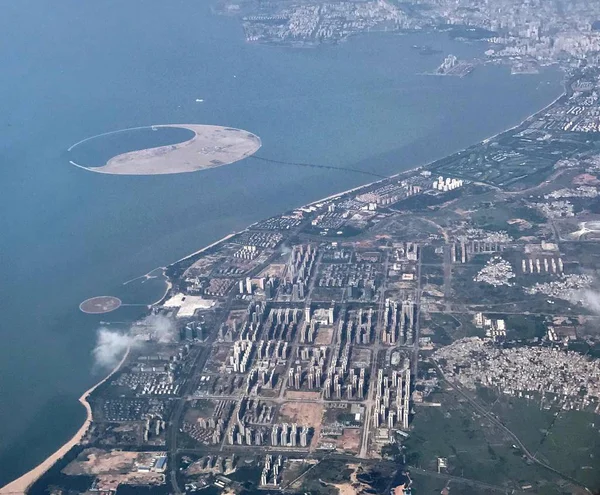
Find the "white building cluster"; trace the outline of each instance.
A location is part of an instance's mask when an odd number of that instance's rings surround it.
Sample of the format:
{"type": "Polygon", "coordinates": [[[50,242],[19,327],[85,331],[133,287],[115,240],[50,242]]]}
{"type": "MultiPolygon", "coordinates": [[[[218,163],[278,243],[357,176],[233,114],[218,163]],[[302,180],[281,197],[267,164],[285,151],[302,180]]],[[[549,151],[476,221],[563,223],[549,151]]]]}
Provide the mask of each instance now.
{"type": "Polygon", "coordinates": [[[510,280],[515,277],[511,264],[506,260],[498,256],[493,256],[477,274],[474,278],[474,282],[483,282],[495,286],[500,286],[505,285],[510,286],[514,284],[510,280]]]}
{"type": "Polygon", "coordinates": [[[451,177],[444,178],[443,176],[439,176],[432,184],[433,189],[446,192],[456,189],[463,186],[464,182],[462,179],[450,178],[451,177]]]}
{"type": "Polygon", "coordinates": [[[543,283],[538,283],[529,287],[524,287],[525,293],[532,295],[540,293],[556,298],[565,300],[577,303],[581,299],[581,295],[580,291],[591,286],[593,280],[591,276],[583,274],[569,274],[560,276],[559,280],[543,283]]]}
{"type": "Polygon", "coordinates": [[[477,328],[485,329],[486,337],[495,340],[501,338],[506,337],[506,324],[504,319],[492,319],[485,316],[481,312],[475,314],[474,319],[474,323],[477,328]]]}
{"type": "Polygon", "coordinates": [[[565,409],[588,409],[600,414],[600,361],[574,352],[545,347],[535,347],[499,348],[476,337],[458,340],[451,345],[437,350],[432,357],[441,364],[446,377],[452,381],[457,381],[466,388],[473,390],[478,386],[490,387],[508,395],[539,399],[546,406],[554,403],[565,409]]]}
{"type": "Polygon", "coordinates": [[[265,8],[271,13],[247,16],[243,18],[245,32],[247,41],[270,42],[291,42],[310,43],[341,40],[352,34],[365,31],[392,29],[403,24],[406,17],[404,13],[394,5],[383,0],[360,2],[331,2],[318,5],[308,4],[303,5],[279,6],[272,4],[265,8]]]}
{"type": "Polygon", "coordinates": [[[533,274],[538,273],[550,273],[554,274],[563,272],[564,268],[564,264],[561,257],[539,257],[533,258],[529,258],[521,259],[521,271],[526,274],[528,273],[533,274]]]}

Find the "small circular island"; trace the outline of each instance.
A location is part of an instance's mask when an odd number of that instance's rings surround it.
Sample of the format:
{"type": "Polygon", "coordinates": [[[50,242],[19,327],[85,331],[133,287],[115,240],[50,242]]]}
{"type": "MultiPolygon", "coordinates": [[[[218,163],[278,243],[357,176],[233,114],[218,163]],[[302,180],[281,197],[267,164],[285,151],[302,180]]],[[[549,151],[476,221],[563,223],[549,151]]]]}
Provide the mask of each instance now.
{"type": "Polygon", "coordinates": [[[153,126],[115,131],[86,139],[70,147],[67,151],[72,152],[82,145],[107,136],[134,130],[145,129],[157,130],[166,129],[183,129],[194,132],[191,139],[175,144],[154,147],[121,153],[109,159],[101,166],[90,166],[70,160],[71,164],[80,168],[97,173],[121,175],[157,175],[187,173],[222,166],[236,162],[252,155],[261,147],[262,143],[259,137],[247,131],[234,128],[218,126],[193,124],[170,124],[153,126]]]}
{"type": "Polygon", "coordinates": [[[98,296],[87,299],[79,305],[79,309],[86,314],[102,314],[114,311],[122,305],[122,301],[118,298],[113,296],[98,296]]]}

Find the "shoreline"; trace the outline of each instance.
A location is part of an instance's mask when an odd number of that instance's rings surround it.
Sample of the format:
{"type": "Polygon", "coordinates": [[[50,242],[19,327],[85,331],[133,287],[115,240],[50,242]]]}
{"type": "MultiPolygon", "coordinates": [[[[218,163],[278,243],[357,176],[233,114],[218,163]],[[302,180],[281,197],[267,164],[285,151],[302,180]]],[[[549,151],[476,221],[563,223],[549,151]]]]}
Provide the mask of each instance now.
{"type": "MultiPolygon", "coordinates": [[[[17,494],[24,495],[29,488],[74,446],[79,443],[89,428],[93,420],[90,406],[87,399],[95,389],[112,377],[120,368],[128,356],[130,349],[128,348],[124,356],[115,368],[102,380],[88,390],[79,398],[79,402],[86,408],[87,417],[83,424],[73,437],[41,463],[17,479],[0,488],[0,495],[17,494]]],[[[444,158],[466,150],[474,146],[486,143],[505,133],[512,131],[551,107],[567,94],[566,85],[561,94],[550,103],[523,119],[512,127],[504,129],[493,135],[477,142],[472,145],[406,170],[387,177],[363,184],[331,195],[291,209],[292,210],[308,207],[320,203],[332,200],[379,183],[405,175],[412,174],[431,166],[444,158]]],[[[164,273],[167,268],[202,253],[227,241],[233,237],[247,230],[260,221],[260,220],[239,231],[232,232],[222,238],[163,267],[158,267],[147,273],[149,274],[158,269],[162,269],[165,278],[166,290],[163,296],[157,301],[147,306],[152,307],[162,302],[172,287],[172,282],[164,273]]],[[[76,143],[72,148],[88,140],[99,136],[94,136],[76,143]]],[[[144,276],[143,275],[124,283],[128,283],[144,276]]],[[[130,129],[142,129],[150,126],[144,126],[130,129]]],[[[123,131],[114,131],[104,134],[110,134],[123,131]]]]}
{"type": "MultiPolygon", "coordinates": [[[[505,133],[512,131],[519,127],[539,114],[547,110],[554,105],[568,93],[563,89],[559,96],[543,107],[524,118],[513,126],[502,130],[470,146],[458,150],[451,153],[406,170],[381,179],[366,183],[360,185],[296,207],[291,209],[292,210],[309,207],[319,203],[329,201],[374,185],[379,183],[405,175],[415,173],[434,164],[442,159],[464,151],[473,146],[486,143],[505,133]]],[[[157,267],[153,271],[160,268],[167,268],[204,252],[244,232],[262,220],[258,220],[241,230],[233,232],[214,242],[163,267],[157,267]]],[[[169,280],[166,284],[170,284],[169,280]]]]}
{"type": "Polygon", "coordinates": [[[51,455],[35,467],[15,480],[0,488],[0,495],[17,494],[26,494],[27,490],[42,476],[70,451],[73,447],[79,444],[87,432],[93,421],[93,416],[91,407],[87,399],[96,389],[107,381],[119,370],[126,360],[131,349],[128,347],[124,355],[114,369],[100,381],[82,394],[79,401],[86,410],[86,418],[83,424],[73,436],[51,455]]]}
{"type": "Polygon", "coordinates": [[[217,246],[219,244],[228,240],[242,232],[248,228],[237,232],[233,232],[218,240],[188,255],[187,255],[176,261],[167,265],[167,267],[171,266],[186,260],[192,257],[202,253],[213,247],[217,246]]]}
{"type": "Polygon", "coordinates": [[[162,276],[164,279],[166,287],[164,294],[156,301],[148,305],[148,308],[151,308],[163,302],[166,298],[170,290],[172,289],[173,285],[170,279],[166,274],[166,268],[162,267],[162,276]]]}
{"type": "Polygon", "coordinates": [[[556,98],[552,102],[541,109],[531,114],[520,122],[520,123],[512,127],[502,131],[481,141],[482,144],[487,143],[491,140],[507,132],[514,130],[522,125],[526,122],[537,116],[539,114],[547,110],[558,102],[562,98],[567,95],[566,91],[565,90],[556,98]]]}
{"type": "MultiPolygon", "coordinates": [[[[222,243],[243,232],[243,231],[233,232],[207,246],[204,247],[166,266],[153,269],[149,274],[159,269],[162,270],[162,274],[166,286],[165,291],[161,297],[156,301],[148,305],[148,309],[164,302],[173,286],[173,284],[170,279],[166,274],[167,268],[204,252],[222,243]]],[[[145,276],[141,276],[131,280],[132,281],[145,276]]],[[[131,282],[129,281],[125,283],[131,282]]]]}
{"type": "Polygon", "coordinates": [[[167,267],[171,266],[186,260],[198,254],[202,254],[204,251],[208,251],[209,249],[218,245],[228,240],[242,232],[247,229],[245,229],[238,232],[233,232],[207,246],[203,247],[202,249],[198,249],[198,251],[194,251],[193,253],[189,254],[178,260],[168,264],[167,267]]]}
{"type": "Polygon", "coordinates": [[[415,173],[422,169],[429,167],[442,159],[464,151],[473,146],[487,143],[501,135],[516,129],[539,114],[547,110],[554,105],[567,94],[564,89],[560,95],[547,105],[529,115],[513,126],[502,130],[493,135],[481,140],[470,146],[458,150],[444,156],[395,174],[383,179],[379,179],[372,182],[357,186],[341,192],[337,193],[331,195],[298,207],[299,208],[308,207],[320,203],[325,202],[376,184],[382,182],[399,177],[403,175],[415,173]]]}

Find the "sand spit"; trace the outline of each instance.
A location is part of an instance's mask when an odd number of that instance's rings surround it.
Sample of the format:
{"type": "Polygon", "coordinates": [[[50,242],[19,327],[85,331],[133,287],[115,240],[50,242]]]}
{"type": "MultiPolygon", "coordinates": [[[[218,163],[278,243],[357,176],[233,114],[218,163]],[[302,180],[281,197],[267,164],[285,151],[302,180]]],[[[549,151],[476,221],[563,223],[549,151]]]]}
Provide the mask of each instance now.
{"type": "Polygon", "coordinates": [[[239,129],[219,126],[188,124],[154,125],[152,128],[184,128],[192,131],[196,134],[192,139],[175,145],[163,146],[120,154],[110,159],[103,167],[88,167],[71,161],[71,164],[89,171],[100,173],[122,175],[157,175],[193,172],[234,163],[256,153],[262,144],[259,137],[247,131],[239,129]]]}
{"type": "Polygon", "coordinates": [[[114,369],[103,379],[88,390],[79,398],[79,402],[85,407],[87,414],[86,420],[73,437],[45,460],[37,466],[17,479],[6,485],[0,489],[0,495],[24,495],[34,482],[36,481],[54,465],[58,461],[63,457],[76,445],[82,440],[92,422],[92,410],[88,400],[93,391],[113,376],[121,367],[129,355],[129,347],[124,356],[114,369]]]}

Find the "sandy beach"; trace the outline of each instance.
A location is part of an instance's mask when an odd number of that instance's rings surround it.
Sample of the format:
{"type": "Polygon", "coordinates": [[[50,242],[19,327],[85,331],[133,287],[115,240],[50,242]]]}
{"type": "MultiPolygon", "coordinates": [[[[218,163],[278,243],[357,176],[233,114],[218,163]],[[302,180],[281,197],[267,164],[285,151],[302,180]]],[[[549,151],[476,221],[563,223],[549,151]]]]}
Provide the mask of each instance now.
{"type": "Polygon", "coordinates": [[[150,307],[155,306],[165,301],[173,285],[171,281],[165,274],[165,268],[163,268],[163,276],[165,280],[165,284],[166,286],[165,291],[161,297],[157,300],[149,305],[150,307]]]}
{"type": "Polygon", "coordinates": [[[79,398],[79,402],[85,407],[87,416],[85,421],[73,437],[50,456],[37,466],[17,479],[6,485],[0,489],[0,495],[12,494],[17,495],[25,494],[29,487],[45,473],[58,461],[83,439],[91,424],[93,419],[91,406],[88,401],[89,396],[94,392],[94,390],[111,378],[120,368],[126,360],[129,354],[129,347],[121,360],[117,365],[106,377],[89,389],[79,398]]]}
{"type": "Polygon", "coordinates": [[[172,265],[176,264],[206,251],[211,248],[216,246],[228,240],[244,231],[239,232],[233,232],[207,246],[204,247],[188,255],[187,255],[171,264],[172,265]]]}

